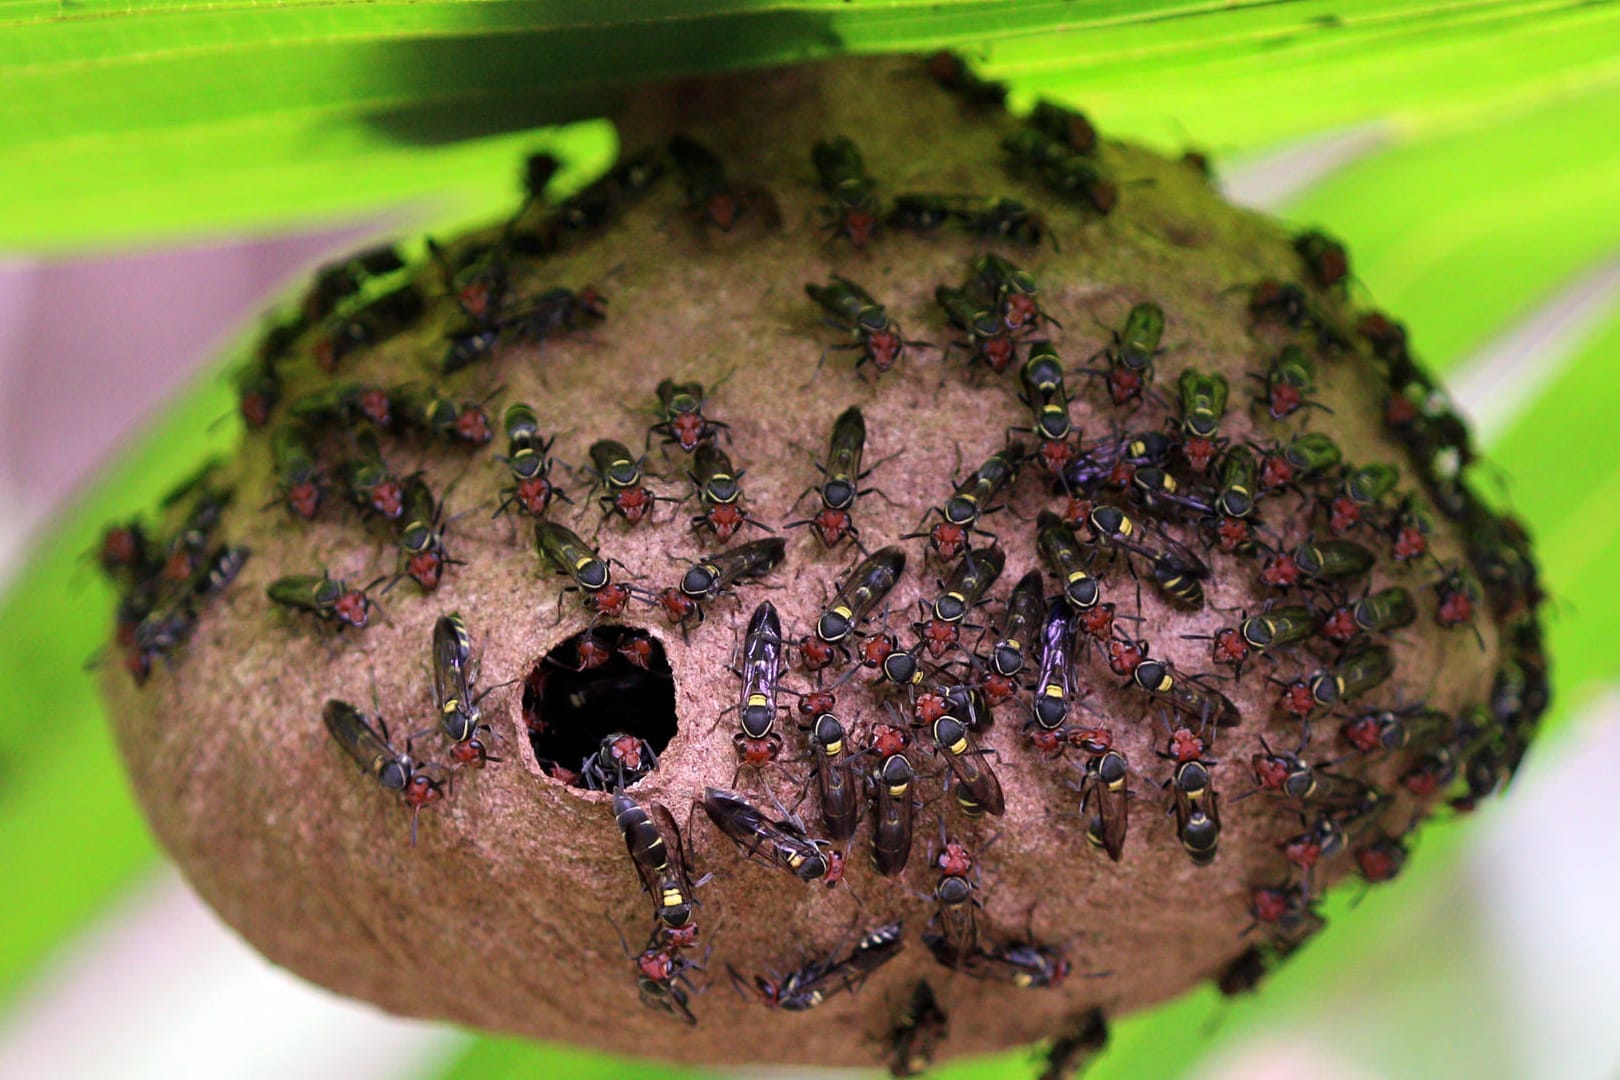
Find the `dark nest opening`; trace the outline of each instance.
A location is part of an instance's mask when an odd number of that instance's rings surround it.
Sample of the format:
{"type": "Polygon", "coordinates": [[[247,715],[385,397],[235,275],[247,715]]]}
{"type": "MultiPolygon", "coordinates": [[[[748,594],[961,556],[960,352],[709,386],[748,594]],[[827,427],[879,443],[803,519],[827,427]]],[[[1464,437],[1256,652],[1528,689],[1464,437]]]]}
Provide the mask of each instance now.
{"type": "Polygon", "coordinates": [[[664,750],[677,731],[673,677],[662,642],[642,628],[600,624],[562,641],[532,667],[526,678],[521,702],[530,742],[539,764],[548,774],[576,786],[610,790],[618,785],[630,786],[656,766],[656,755],[664,750]]]}

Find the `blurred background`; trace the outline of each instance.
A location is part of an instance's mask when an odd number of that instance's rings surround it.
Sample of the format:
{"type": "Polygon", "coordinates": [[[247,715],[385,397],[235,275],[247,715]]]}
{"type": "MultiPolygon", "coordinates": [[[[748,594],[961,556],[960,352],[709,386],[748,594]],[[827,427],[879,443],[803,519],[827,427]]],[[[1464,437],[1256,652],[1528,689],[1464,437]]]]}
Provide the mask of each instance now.
{"type": "MultiPolygon", "coordinates": [[[[1325,905],[1332,927],[1251,999],[1229,1004],[1209,989],[1116,1027],[1112,1048],[1089,1075],[1232,1077],[1612,1077],[1620,1074],[1620,1004],[1610,986],[1620,963],[1620,791],[1608,766],[1620,756],[1620,360],[1620,25],[1612,4],[1183,5],[1169,31],[1141,11],[1090,3],[1068,25],[1032,3],[1022,33],[1008,7],[969,2],[939,7],[937,23],[892,4],[787,5],[817,17],[813,29],[738,29],[765,44],[724,61],[952,45],[1013,86],[1015,106],[1043,93],[1085,109],[1106,136],[1206,151],[1231,197],[1346,240],[1360,297],[1408,322],[1417,355],[1445,376],[1500,476],[1486,478],[1532,528],[1553,605],[1547,630],[1556,697],[1544,736],[1506,799],[1425,831],[1403,877],[1373,892],[1344,886],[1325,905]]],[[[231,388],[221,368],[264,310],[320,261],[374,238],[478,218],[515,199],[522,152],[553,147],[581,180],[612,151],[602,124],[542,129],[513,119],[413,140],[372,122],[366,139],[237,145],[234,173],[135,173],[120,201],[75,170],[116,161],[143,127],[88,119],[69,100],[43,136],[25,105],[0,117],[0,391],[0,861],[8,886],[0,937],[0,1077],[175,1077],[206,1063],[211,1076],[394,1078],[534,1075],[671,1077],[692,1074],[388,1018],[304,984],[260,960],[194,900],[154,847],[124,786],[85,664],[106,636],[113,600],[85,557],[103,520],[143,509],[208,451],[238,437],[231,388]],[[279,172],[261,199],[242,194],[273,152],[347,175],[342,185],[279,172]],[[422,179],[366,187],[367,178],[406,161],[422,179]],[[72,124],[96,129],[85,146],[72,124]]],[[[0,16],[0,71],[41,79],[74,58],[53,17],[0,16]]],[[[1016,1055],[939,1070],[946,1077],[1033,1076],[1033,1058],[1016,1055]]],[[[688,18],[717,18],[746,4],[678,5],[688,18]]],[[[692,50],[679,26],[666,39],[676,68],[692,50]]],[[[459,39],[470,50],[503,30],[479,25],[459,39]]],[[[638,57],[636,29],[619,27],[614,46],[638,57]]],[[[204,148],[223,121],[194,117],[204,148]]],[[[340,79],[333,99],[364,95],[340,79]]]]}

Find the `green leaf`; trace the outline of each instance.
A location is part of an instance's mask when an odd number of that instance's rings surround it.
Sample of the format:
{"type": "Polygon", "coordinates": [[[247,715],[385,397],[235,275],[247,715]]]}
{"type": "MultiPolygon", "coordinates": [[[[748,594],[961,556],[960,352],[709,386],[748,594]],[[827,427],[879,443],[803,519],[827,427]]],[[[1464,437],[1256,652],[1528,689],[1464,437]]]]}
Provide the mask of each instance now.
{"type": "Polygon", "coordinates": [[[602,114],[633,79],[785,62],[850,52],[922,50],[999,38],[990,72],[1020,75],[1028,87],[1083,97],[1114,133],[1145,132],[1178,139],[1180,122],[1223,151],[1333,124],[1392,113],[1414,128],[1468,123],[1526,100],[1614,79],[1620,60],[1620,11],[1577,3],[1483,2],[1444,5],[1427,0],[1246,3],[1100,0],[849,3],[834,1],[685,0],[653,6],[631,0],[567,4],[534,0],[420,0],[190,4],[172,0],[83,0],[65,7],[33,0],[0,2],[0,225],[0,248],[57,249],[230,229],[264,229],[432,199],[423,216],[489,215],[513,197],[518,151],[548,144],[575,153],[571,134],[547,126],[602,114]]]}

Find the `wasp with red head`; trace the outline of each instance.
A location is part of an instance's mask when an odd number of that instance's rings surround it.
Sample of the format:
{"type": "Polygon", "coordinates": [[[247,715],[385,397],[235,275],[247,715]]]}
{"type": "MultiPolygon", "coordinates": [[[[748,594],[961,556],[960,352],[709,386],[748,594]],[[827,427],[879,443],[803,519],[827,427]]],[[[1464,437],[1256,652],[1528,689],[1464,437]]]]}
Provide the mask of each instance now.
{"type": "Polygon", "coordinates": [[[651,1010],[667,1014],[690,1026],[696,1026],[697,1019],[690,1009],[690,994],[695,990],[688,975],[691,970],[703,970],[702,966],[683,954],[679,947],[659,940],[656,934],[640,954],[632,954],[622,934],[615,925],[626,958],[630,960],[641,1003],[651,1010]]]}
{"type": "Polygon", "coordinates": [[[413,759],[409,740],[404,752],[397,751],[390,743],[386,724],[380,716],[376,718],[377,726],[350,704],[337,699],[329,699],[323,709],[323,721],[333,739],[364,772],[370,773],[383,790],[399,793],[405,804],[412,809],[411,842],[415,846],[419,810],[444,798],[443,786],[426,773],[427,768],[413,759]]]}
{"type": "Polygon", "coordinates": [[[1034,275],[998,255],[987,253],[974,258],[970,265],[970,282],[984,294],[990,297],[1008,333],[1017,333],[1035,328],[1042,322],[1061,325],[1042,309],[1035,298],[1039,290],[1034,275]]]}
{"type": "Polygon", "coordinates": [[[1142,398],[1152,382],[1154,360],[1163,350],[1160,345],[1165,325],[1165,317],[1162,307],[1155,302],[1147,301],[1132,305],[1122,330],[1112,331],[1112,345],[1090,358],[1104,357],[1109,361],[1106,369],[1087,368],[1088,373],[1102,375],[1111,400],[1116,407],[1142,398]]]}
{"type": "Polygon", "coordinates": [[[443,500],[436,500],[421,475],[415,475],[404,481],[402,525],[397,537],[402,569],[394,580],[407,575],[423,589],[429,591],[437,588],[446,565],[463,565],[462,561],[448,557],[443,538],[443,500]]]}
{"type": "Polygon", "coordinates": [[[405,331],[421,316],[425,309],[425,300],[415,284],[406,284],[372,299],[350,312],[328,319],[314,345],[313,355],[317,364],[327,372],[335,371],[340,362],[351,353],[359,349],[374,347],[405,331]]]}
{"type": "Polygon", "coordinates": [[[873,297],[855,282],[839,275],[832,275],[828,285],[805,284],[806,295],[828,313],[827,324],[854,335],[855,340],[834,348],[860,351],[856,369],[870,362],[879,373],[890,371],[904,356],[907,347],[925,347],[929,342],[907,340],[899,325],[873,297]]]}
{"type": "Polygon", "coordinates": [[[497,516],[514,504],[530,516],[539,517],[545,513],[553,498],[573,501],[550,480],[551,464],[550,453],[555,440],[541,437],[538,418],[533,408],[525,403],[513,403],[504,411],[503,426],[508,442],[507,456],[496,458],[508,466],[513,483],[511,487],[502,489],[500,502],[495,512],[497,516]]]}
{"type": "Polygon", "coordinates": [[[999,635],[990,652],[989,663],[991,673],[986,680],[986,694],[992,694],[991,680],[1004,680],[994,686],[994,694],[1003,700],[1011,696],[1017,685],[1013,680],[1025,670],[1028,664],[1028,648],[1041,621],[1045,604],[1043,573],[1038,568],[1028,572],[1015,586],[1008,599],[999,628],[999,635]]]}
{"type": "Polygon", "coordinates": [[[644,738],[622,732],[612,732],[602,738],[597,750],[583,760],[579,772],[579,780],[586,789],[621,791],[645,778],[658,764],[658,755],[644,738]]]}
{"type": "Polygon", "coordinates": [[[1089,560],[1080,542],[1066,523],[1054,512],[1043,509],[1036,518],[1037,546],[1048,567],[1059,580],[1063,588],[1062,599],[1078,614],[1096,607],[1101,598],[1099,581],[1084,568],[1089,560]]]}
{"type": "Polygon", "coordinates": [[[336,622],[340,633],[346,626],[361,630],[367,625],[373,604],[368,595],[370,590],[388,578],[377,578],[361,589],[352,589],[344,581],[332,578],[324,571],[319,575],[287,575],[273,581],[267,588],[267,595],[270,600],[284,607],[309,613],[322,622],[336,622]]]}
{"type": "Polygon", "coordinates": [[[278,478],[278,498],[290,512],[308,522],[315,518],[326,493],[325,476],[315,461],[304,429],[283,425],[274,431],[271,442],[278,478]]]}
{"type": "Polygon", "coordinates": [[[485,402],[455,401],[429,388],[407,385],[390,390],[390,400],[399,418],[406,426],[436,438],[478,445],[488,444],[493,439],[493,429],[484,407],[485,402]]]}
{"type": "Polygon", "coordinates": [[[693,469],[687,474],[695,486],[695,493],[705,511],[690,518],[693,530],[708,529],[720,543],[727,543],[744,524],[771,531],[752,517],[742,505],[743,493],[739,481],[747,470],[735,470],[728,455],[712,441],[700,444],[695,451],[693,469]]]}
{"type": "Polygon", "coordinates": [[[930,654],[937,658],[958,642],[960,630],[972,609],[982,603],[984,595],[999,577],[1005,564],[1005,556],[999,545],[994,543],[989,547],[965,552],[942,587],[944,591],[931,603],[919,601],[924,613],[930,617],[927,622],[914,624],[914,628],[919,630],[930,654]]]}
{"type": "Polygon", "coordinates": [[[941,284],[936,288],[935,299],[950,325],[965,335],[965,341],[953,342],[947,348],[947,353],[953,348],[964,347],[969,350],[969,363],[982,362],[997,374],[1004,373],[1016,358],[1016,344],[1001,315],[993,308],[982,304],[968,290],[941,284]]]}
{"type": "Polygon", "coordinates": [[[1117,202],[1118,188],[1113,182],[1104,178],[1092,159],[1073,150],[1067,141],[1054,137],[1035,127],[1025,127],[1003,138],[1002,147],[1008,153],[1010,166],[1020,171],[1031,172],[1049,190],[1067,199],[1084,203],[1100,214],[1107,215],[1117,202]]]}
{"type": "Polygon", "coordinates": [[[1031,410],[1032,427],[1015,429],[1036,434],[1041,442],[1036,454],[1049,470],[1060,474],[1078,452],[1069,439],[1075,432],[1070,411],[1070,398],[1065,383],[1061,359],[1049,341],[1034,342],[1020,372],[1021,389],[1020,400],[1031,410]]]}
{"type": "Polygon", "coordinates": [[[703,604],[714,601],[739,581],[756,579],[772,571],[785,557],[786,541],[778,536],[748,543],[702,560],[688,567],[677,586],[666,589],[654,599],[672,623],[683,625],[695,618],[700,626],[706,617],[703,604]]]}
{"type": "Polygon", "coordinates": [[[983,903],[974,895],[978,888],[976,867],[973,858],[961,844],[944,842],[942,825],[942,844],[931,863],[941,873],[931,894],[936,908],[929,927],[938,926],[940,943],[934,954],[941,962],[953,966],[978,949],[979,936],[976,913],[983,903]]]}
{"type": "Polygon", "coordinates": [[[866,439],[865,419],[859,407],[851,406],[835,419],[830,437],[826,463],[817,463],[816,468],[823,475],[820,484],[809,487],[795,501],[795,505],[813,490],[818,492],[823,508],[815,517],[787,523],[787,528],[809,525],[825,546],[831,547],[848,535],[859,545],[858,532],[851,515],[859,496],[873,492],[874,488],[861,489],[860,484],[873,470],[861,468],[866,439]]]}
{"type": "MultiPolygon", "coordinates": [[[[928,532],[916,532],[900,537],[906,539],[928,536],[931,547],[942,560],[952,559],[966,545],[969,532],[989,535],[976,527],[981,516],[997,508],[990,505],[1015,479],[1025,456],[1023,446],[1011,441],[1006,447],[988,459],[957,485],[953,493],[942,506],[931,509],[929,515],[937,513],[942,520],[928,532]]],[[[919,528],[928,521],[926,514],[919,528]]]]}
{"type": "Polygon", "coordinates": [[[483,694],[473,694],[478,668],[472,658],[470,636],[464,622],[456,612],[436,619],[433,635],[433,675],[435,699],[441,728],[453,744],[452,757],[459,763],[481,768],[485,762],[502,760],[489,754],[479,731],[494,733],[490,725],[483,721],[478,703],[496,687],[487,688],[483,694]]]}
{"type": "Polygon", "coordinates": [[[375,514],[392,523],[398,523],[406,510],[406,482],[391,472],[383,459],[377,441],[368,431],[357,439],[357,456],[343,463],[339,469],[339,474],[352,502],[364,515],[375,514]]]}
{"type": "Polygon", "coordinates": [[[702,444],[713,440],[719,432],[728,428],[725,423],[708,419],[703,412],[706,402],[704,387],[699,382],[677,383],[666,377],[657,384],[656,391],[660,406],[661,421],[649,428],[649,440],[652,434],[662,435],[664,444],[674,444],[687,453],[693,452],[702,444]]]}
{"type": "Polygon", "coordinates": [[[877,231],[882,217],[882,205],[876,194],[876,183],[867,173],[861,153],[855,142],[847,136],[840,135],[827,139],[819,139],[813,144],[811,156],[820,187],[832,200],[832,204],[823,208],[823,212],[832,220],[830,226],[835,235],[844,236],[858,249],[863,248],[877,231]]]}
{"type": "Polygon", "coordinates": [[[550,566],[555,573],[571,578],[574,585],[565,587],[564,591],[578,591],[583,595],[586,606],[604,616],[616,616],[624,612],[631,594],[627,586],[612,584],[609,562],[601,558],[593,548],[571,530],[555,522],[537,521],[535,527],[534,540],[536,552],[543,563],[550,566]]]}
{"type": "Polygon", "coordinates": [[[609,439],[602,439],[593,443],[589,449],[591,464],[588,470],[603,493],[597,500],[603,511],[603,520],[615,512],[631,527],[645,519],[660,498],[644,485],[645,459],[634,455],[623,443],[609,439]]]}
{"type": "Polygon", "coordinates": [[[1004,795],[997,776],[986,760],[985,752],[977,745],[969,729],[967,718],[952,711],[935,719],[930,727],[936,750],[944,759],[955,780],[956,800],[963,813],[972,819],[987,814],[1002,816],[1005,812],[1004,795]]]}
{"type": "Polygon", "coordinates": [[[774,228],[780,221],[780,210],[771,194],[757,185],[734,181],[729,178],[720,159],[710,150],[684,134],[675,134],[666,146],[686,193],[689,208],[696,212],[700,221],[729,233],[745,213],[757,212],[768,226],[774,228]]]}

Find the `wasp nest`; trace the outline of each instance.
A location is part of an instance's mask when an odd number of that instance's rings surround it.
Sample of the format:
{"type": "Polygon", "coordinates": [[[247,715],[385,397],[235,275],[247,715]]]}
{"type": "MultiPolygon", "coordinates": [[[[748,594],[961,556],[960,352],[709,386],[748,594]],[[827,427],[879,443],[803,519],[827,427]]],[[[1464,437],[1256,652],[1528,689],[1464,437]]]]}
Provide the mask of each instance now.
{"type": "Polygon", "coordinates": [[[382,248],[328,267],[241,374],[244,448],[177,491],[157,517],[110,528],[102,558],[125,591],[108,691],[133,781],[156,831],[201,894],[268,957],[308,978],[400,1013],[688,1062],[885,1063],[899,1076],[939,1059],[1050,1039],[1056,1074],[1105,1041],[1107,1020],[1215,979],[1228,994],[1251,988],[1323,924],[1313,904],[1346,874],[1381,882],[1399,872],[1411,829],[1440,804],[1467,807],[1512,775],[1546,702],[1535,571],[1524,532],[1471,489],[1469,433],[1409,351],[1400,325],[1352,304],[1344,248],[1225,205],[1194,156],[1178,162],[1098,137],[1081,114],[1047,104],[1015,117],[1001,90],[943,56],[930,63],[861,61],[705,80],[646,94],[620,117],[621,164],[569,199],[547,199],[552,160],[529,161],[529,197],[507,223],[409,255],[382,248]]]}

